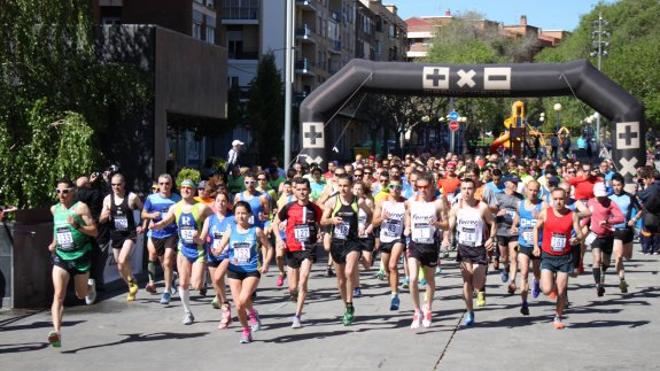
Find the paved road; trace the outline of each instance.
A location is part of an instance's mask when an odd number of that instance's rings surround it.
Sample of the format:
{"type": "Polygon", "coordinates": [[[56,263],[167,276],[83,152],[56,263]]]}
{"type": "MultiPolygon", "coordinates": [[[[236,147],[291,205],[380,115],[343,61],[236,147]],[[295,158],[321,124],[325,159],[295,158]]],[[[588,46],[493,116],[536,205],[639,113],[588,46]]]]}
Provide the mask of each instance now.
{"type": "Polygon", "coordinates": [[[444,271],[438,276],[433,325],[430,329],[410,330],[411,302],[406,291],[402,294],[402,311],[390,313],[388,289],[385,283],[372,278],[373,272],[363,274],[363,297],[356,299],[356,324],[346,328],[339,322],[343,309],[336,292],[334,279],[322,277],[323,264],[316,264],[311,283],[312,296],[303,317],[306,326],[298,331],[289,328],[294,305],[284,299],[285,289],[275,288],[273,272],[262,281],[257,306],[264,324],[263,330],[254,334],[255,342],[249,345],[238,344],[240,333],[235,321],[229,330],[216,330],[219,312],[210,306],[211,297],[192,298],[197,322],[190,326],[181,325],[182,310],[177,299],[165,308],[157,302],[159,297],[140,290],[136,303],[124,303],[125,294],[117,294],[91,306],[66,307],[63,332],[63,347],[59,350],[48,347],[45,339],[50,327],[50,312],[0,312],[0,370],[173,370],[185,367],[196,370],[222,369],[313,370],[349,369],[426,370],[500,370],[591,369],[660,369],[656,354],[660,332],[660,283],[658,275],[659,257],[636,254],[634,260],[628,263],[630,291],[627,295],[620,294],[614,277],[609,275],[606,296],[597,298],[590,275],[586,274],[570,282],[572,308],[567,314],[568,328],[560,332],[551,327],[553,304],[542,296],[531,302],[531,315],[523,318],[519,313],[519,297],[508,295],[497,274],[493,272],[488,279],[488,305],[476,312],[477,326],[465,330],[461,325],[464,305],[460,298],[461,282],[456,263],[443,264],[444,271]]]}

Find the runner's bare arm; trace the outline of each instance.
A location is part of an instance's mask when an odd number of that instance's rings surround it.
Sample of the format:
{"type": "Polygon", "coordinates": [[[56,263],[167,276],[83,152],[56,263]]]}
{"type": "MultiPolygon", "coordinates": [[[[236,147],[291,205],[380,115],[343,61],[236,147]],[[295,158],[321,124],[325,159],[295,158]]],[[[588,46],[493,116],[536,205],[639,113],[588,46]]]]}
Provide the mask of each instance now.
{"type": "Polygon", "coordinates": [[[262,248],[266,250],[266,254],[264,256],[264,260],[261,269],[261,273],[263,274],[267,272],[272,258],[273,253],[273,249],[269,239],[266,235],[261,228],[257,228],[257,237],[261,242],[262,248]]]}
{"type": "Polygon", "coordinates": [[[96,238],[97,234],[97,228],[93,218],[92,218],[90,209],[85,203],[79,202],[77,207],[75,211],[82,219],[86,225],[78,225],[75,222],[71,225],[80,232],[90,237],[96,238]]]}
{"type": "Polygon", "coordinates": [[[404,222],[405,229],[404,230],[404,236],[410,236],[411,232],[411,220],[409,204],[407,201],[404,205],[405,205],[404,222]]]}
{"type": "Polygon", "coordinates": [[[484,206],[482,207],[483,213],[483,217],[485,221],[489,226],[490,235],[488,239],[485,243],[487,250],[492,250],[496,244],[495,242],[496,238],[496,219],[494,215],[491,211],[489,207],[484,203],[479,204],[484,206]]]}
{"type": "Polygon", "coordinates": [[[198,237],[199,241],[194,241],[199,244],[206,242],[208,236],[210,225],[210,218],[206,218],[203,223],[202,231],[198,237]]]}
{"type": "Polygon", "coordinates": [[[582,230],[580,224],[580,219],[576,213],[573,213],[573,227],[575,231],[576,235],[576,237],[579,241],[583,241],[586,237],[582,232],[582,230]]]}
{"type": "Polygon", "coordinates": [[[537,222],[534,228],[533,233],[533,240],[534,246],[533,255],[538,257],[539,255],[540,257],[539,238],[539,230],[541,230],[542,229],[545,222],[547,213],[547,209],[543,209],[545,210],[542,210],[538,217],[537,222]]]}
{"type": "Polygon", "coordinates": [[[323,226],[333,225],[336,224],[336,219],[338,218],[334,218],[331,216],[333,209],[329,199],[324,206],[322,217],[320,223],[323,226]]]}
{"type": "MultiPolygon", "coordinates": [[[[53,233],[53,237],[51,242],[48,246],[48,248],[50,252],[54,252],[56,247],[56,235],[54,231],[53,233]]],[[[52,215],[54,216],[55,214],[55,206],[52,206],[50,209],[52,215]]]]}
{"type": "Polygon", "coordinates": [[[448,202],[444,196],[440,200],[436,201],[437,207],[436,205],[437,217],[436,226],[441,229],[446,230],[449,228],[448,217],[448,202]]]}
{"type": "Polygon", "coordinates": [[[164,215],[160,221],[156,223],[152,223],[149,227],[152,229],[159,230],[172,223],[175,222],[175,217],[174,208],[170,208],[166,215],[164,215]]]}
{"type": "Polygon", "coordinates": [[[111,203],[110,195],[108,195],[103,199],[102,211],[100,215],[99,220],[100,223],[104,223],[108,221],[110,217],[111,209],[110,201],[111,203]]]}

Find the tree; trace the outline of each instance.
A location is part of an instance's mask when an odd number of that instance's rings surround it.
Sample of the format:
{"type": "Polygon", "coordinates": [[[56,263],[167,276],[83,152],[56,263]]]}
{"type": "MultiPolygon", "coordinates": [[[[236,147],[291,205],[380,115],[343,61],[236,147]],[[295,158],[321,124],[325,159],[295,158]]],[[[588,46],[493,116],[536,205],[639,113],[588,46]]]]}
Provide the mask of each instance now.
{"type": "Polygon", "coordinates": [[[247,115],[254,139],[254,146],[260,163],[264,164],[269,163],[270,157],[282,155],[283,149],[283,134],[284,108],[283,86],[281,76],[276,67],[273,53],[262,56],[259,62],[257,75],[250,84],[249,95],[249,102],[247,108],[247,115]]]}

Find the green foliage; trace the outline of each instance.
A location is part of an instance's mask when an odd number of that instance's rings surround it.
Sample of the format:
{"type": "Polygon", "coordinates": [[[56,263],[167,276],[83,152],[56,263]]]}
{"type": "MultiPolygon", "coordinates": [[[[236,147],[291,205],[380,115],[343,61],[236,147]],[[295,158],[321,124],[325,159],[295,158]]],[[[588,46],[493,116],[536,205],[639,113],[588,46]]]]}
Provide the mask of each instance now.
{"type": "Polygon", "coordinates": [[[189,168],[182,168],[177,175],[176,182],[177,189],[181,184],[184,180],[188,179],[192,180],[196,183],[199,183],[201,179],[201,175],[199,171],[195,169],[189,168]]]}
{"type": "MultiPolygon", "coordinates": [[[[642,101],[646,108],[646,117],[648,126],[656,130],[660,130],[660,47],[660,22],[657,21],[660,16],[660,3],[656,0],[621,0],[614,3],[600,3],[592,11],[581,18],[580,23],[574,32],[556,48],[546,49],[537,55],[535,60],[539,62],[564,62],[577,59],[590,58],[593,64],[597,65],[597,59],[589,56],[592,49],[592,33],[595,29],[593,22],[597,20],[600,11],[609,24],[604,28],[612,34],[609,39],[608,56],[602,58],[602,72],[642,101]]],[[[584,112],[590,110],[585,105],[574,100],[560,100],[565,109],[562,110],[562,117],[575,128],[585,116],[584,112]]],[[[547,108],[551,111],[550,103],[547,108]]]]}

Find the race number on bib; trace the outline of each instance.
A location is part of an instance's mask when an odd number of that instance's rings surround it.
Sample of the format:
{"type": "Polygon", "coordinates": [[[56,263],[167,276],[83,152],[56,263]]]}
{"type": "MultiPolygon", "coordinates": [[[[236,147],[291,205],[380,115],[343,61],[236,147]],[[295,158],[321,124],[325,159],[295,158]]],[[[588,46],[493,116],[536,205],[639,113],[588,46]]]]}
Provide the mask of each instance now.
{"type": "Polygon", "coordinates": [[[234,243],[234,260],[236,264],[244,264],[249,262],[251,256],[250,249],[250,243],[234,243]]]}
{"type": "Polygon", "coordinates": [[[350,224],[345,222],[335,225],[334,229],[333,234],[335,238],[344,240],[347,239],[350,229],[350,224]]]}
{"type": "Polygon", "coordinates": [[[115,230],[120,231],[126,231],[128,228],[128,220],[126,216],[119,216],[115,218],[114,219],[114,224],[115,230]]]}
{"type": "Polygon", "coordinates": [[[181,227],[180,232],[181,238],[185,244],[192,244],[195,242],[194,241],[193,237],[196,230],[192,227],[181,227]]]}
{"type": "Polygon", "coordinates": [[[386,236],[395,238],[396,237],[400,237],[402,233],[403,229],[402,221],[398,220],[386,220],[388,221],[384,223],[382,227],[384,231],[386,236]]]}
{"type": "Polygon", "coordinates": [[[64,251],[73,249],[73,237],[71,231],[68,227],[57,227],[56,237],[57,243],[60,249],[64,251]]]}
{"type": "Polygon", "coordinates": [[[565,249],[567,241],[567,239],[565,235],[560,233],[553,233],[551,239],[551,245],[552,251],[557,252],[561,252],[565,249]]]}
{"type": "Polygon", "coordinates": [[[431,225],[424,223],[415,224],[412,230],[412,239],[414,242],[425,243],[432,243],[432,238],[433,230],[431,225]]]}
{"type": "Polygon", "coordinates": [[[299,225],[295,225],[294,228],[294,238],[299,242],[306,242],[309,240],[310,236],[310,229],[309,225],[305,224],[301,224],[299,225]]]}
{"type": "Polygon", "coordinates": [[[590,245],[596,240],[597,236],[595,233],[590,231],[590,232],[587,236],[585,240],[585,245],[590,245]]]}
{"type": "Polygon", "coordinates": [[[533,231],[524,231],[522,234],[522,236],[523,240],[530,244],[533,243],[533,231]]]}
{"type": "Polygon", "coordinates": [[[477,235],[476,228],[472,227],[463,227],[460,234],[459,241],[460,244],[470,246],[475,246],[477,241],[477,235]]]}

